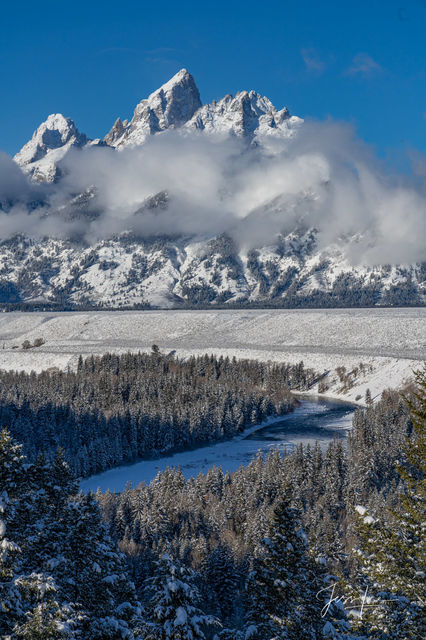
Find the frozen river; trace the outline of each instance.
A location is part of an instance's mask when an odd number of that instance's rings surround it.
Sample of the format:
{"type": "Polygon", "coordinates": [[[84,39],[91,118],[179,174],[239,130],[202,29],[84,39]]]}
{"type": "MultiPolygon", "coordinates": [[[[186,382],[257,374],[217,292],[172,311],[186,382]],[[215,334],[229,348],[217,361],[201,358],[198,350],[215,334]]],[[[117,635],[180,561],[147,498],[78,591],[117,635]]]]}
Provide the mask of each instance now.
{"type": "Polygon", "coordinates": [[[319,442],[323,449],[335,437],[344,438],[351,424],[354,407],[346,403],[330,400],[309,398],[302,401],[301,405],[292,413],[270,422],[264,426],[248,430],[241,436],[225,442],[152,460],[140,461],[133,464],[112,469],[82,481],[81,486],[83,491],[95,490],[99,487],[103,491],[109,490],[119,492],[123,490],[129,481],[135,487],[141,482],[149,483],[159,471],[169,467],[180,467],[186,478],[197,475],[200,471],[204,473],[213,465],[221,466],[224,471],[232,472],[242,465],[246,465],[259,450],[266,454],[273,446],[283,452],[289,451],[299,443],[305,444],[319,442]]]}

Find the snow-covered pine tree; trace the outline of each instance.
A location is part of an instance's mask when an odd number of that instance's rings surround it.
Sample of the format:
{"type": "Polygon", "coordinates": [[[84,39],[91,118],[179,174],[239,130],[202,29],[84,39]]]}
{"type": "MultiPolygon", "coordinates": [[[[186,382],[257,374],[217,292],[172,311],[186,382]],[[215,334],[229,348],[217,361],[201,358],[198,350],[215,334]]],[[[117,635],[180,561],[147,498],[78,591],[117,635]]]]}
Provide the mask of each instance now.
{"type": "Polygon", "coordinates": [[[129,579],[122,554],[118,551],[109,536],[98,504],[93,495],[80,495],[69,501],[69,509],[66,544],[63,550],[66,569],[62,576],[61,585],[62,591],[80,614],[79,631],[85,640],[103,640],[119,638],[133,639],[141,621],[140,614],[140,606],[136,598],[134,586],[129,579]]]}
{"type": "Polygon", "coordinates": [[[291,506],[290,491],[288,487],[275,509],[268,536],[263,541],[261,547],[257,549],[253,569],[248,581],[248,607],[246,619],[246,638],[260,640],[282,639],[291,640],[317,640],[325,633],[326,637],[341,638],[350,630],[344,610],[334,605],[326,609],[328,583],[326,570],[310,556],[306,536],[301,527],[299,511],[291,506]]]}
{"type": "Polygon", "coordinates": [[[3,614],[0,618],[1,637],[37,639],[76,638],[87,640],[126,639],[133,640],[140,621],[140,609],[133,586],[128,577],[123,558],[109,537],[98,504],[93,496],[75,495],[76,484],[60,450],[53,463],[48,463],[41,455],[35,465],[26,464],[19,446],[15,445],[6,431],[0,435],[0,478],[2,515],[0,529],[0,601],[3,614]]]}
{"type": "Polygon", "coordinates": [[[324,624],[321,614],[322,605],[316,597],[323,584],[316,574],[315,564],[308,555],[306,536],[301,528],[299,511],[291,507],[289,489],[275,508],[268,536],[262,542],[261,547],[257,549],[253,570],[249,578],[248,589],[248,605],[246,637],[261,640],[268,640],[274,638],[285,638],[297,640],[302,637],[306,640],[316,638],[324,624]]]}
{"type": "MultiPolygon", "coordinates": [[[[14,442],[5,428],[0,435],[0,630],[2,638],[25,638],[51,640],[68,637],[67,625],[63,623],[66,617],[56,601],[56,588],[52,576],[39,570],[39,557],[35,558],[32,552],[32,544],[40,527],[40,515],[37,509],[40,498],[45,493],[35,481],[38,475],[35,465],[27,465],[21,451],[22,447],[14,442]]],[[[45,515],[42,509],[41,518],[45,515]]]]}
{"type": "Polygon", "coordinates": [[[3,638],[12,630],[20,613],[22,612],[19,592],[15,580],[15,573],[18,556],[22,553],[19,546],[13,539],[13,529],[16,524],[16,509],[20,496],[21,489],[24,481],[24,460],[21,452],[22,448],[14,443],[6,429],[3,429],[0,434],[0,634],[3,638]]]}
{"type": "Polygon", "coordinates": [[[205,615],[199,607],[200,601],[200,595],[195,582],[197,575],[194,571],[186,567],[172,557],[169,552],[163,554],[155,564],[155,573],[147,582],[147,591],[149,598],[146,611],[148,622],[145,628],[145,640],[203,640],[205,636],[205,631],[217,623],[212,616],[205,615]]]}
{"type": "Polygon", "coordinates": [[[26,615],[24,621],[15,625],[11,638],[27,640],[59,640],[73,637],[68,623],[56,600],[57,590],[51,577],[34,573],[27,577],[20,577],[17,581],[20,590],[26,597],[26,615]],[[32,608],[28,608],[30,602],[32,608]]]}
{"type": "Polygon", "coordinates": [[[423,370],[415,373],[417,389],[408,401],[410,409],[413,431],[405,446],[405,460],[397,466],[398,472],[405,482],[405,492],[401,494],[399,506],[388,515],[390,523],[370,515],[364,507],[358,505],[358,532],[361,539],[360,559],[362,570],[367,580],[366,584],[373,600],[363,614],[369,632],[381,633],[391,640],[414,640],[426,636],[425,587],[425,570],[426,554],[425,537],[426,485],[426,365],[423,370]]]}

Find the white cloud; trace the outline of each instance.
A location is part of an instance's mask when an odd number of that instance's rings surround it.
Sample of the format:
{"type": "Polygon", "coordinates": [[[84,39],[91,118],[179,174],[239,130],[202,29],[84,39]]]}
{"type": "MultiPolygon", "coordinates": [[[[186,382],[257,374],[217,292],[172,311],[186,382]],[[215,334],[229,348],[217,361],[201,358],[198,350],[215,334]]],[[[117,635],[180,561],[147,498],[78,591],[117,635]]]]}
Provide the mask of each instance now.
{"type": "Polygon", "coordinates": [[[301,51],[301,55],[306,66],[307,71],[311,73],[320,74],[324,71],[326,66],[324,62],[320,58],[314,48],[303,48],[301,51]]]}
{"type": "Polygon", "coordinates": [[[369,76],[375,73],[383,72],[382,66],[376,61],[367,53],[358,53],[353,59],[351,66],[346,70],[346,75],[354,75],[358,74],[364,76],[369,76]]]}
{"type": "MultiPolygon", "coordinates": [[[[419,170],[413,179],[387,174],[367,146],[357,139],[351,126],[329,122],[304,124],[293,139],[277,142],[273,152],[247,147],[244,141],[236,139],[221,140],[202,134],[185,135],[172,131],[150,138],[145,145],[117,152],[110,149],[93,147],[82,150],[72,150],[65,158],[62,166],[65,176],[59,183],[36,188],[51,208],[42,207],[30,213],[19,202],[10,212],[0,214],[0,236],[5,237],[19,231],[41,236],[47,233],[60,236],[82,234],[88,242],[129,229],[147,237],[162,234],[198,234],[206,236],[229,232],[242,247],[256,247],[272,243],[279,232],[289,232],[299,225],[317,227],[320,245],[323,249],[344,236],[360,235],[358,241],[350,245],[350,259],[355,263],[408,263],[425,260],[426,214],[426,181],[419,170]],[[80,192],[95,184],[98,196],[94,201],[98,217],[82,216],[72,220],[65,219],[59,207],[80,192]],[[167,207],[135,213],[146,198],[166,189],[171,199],[167,207]]],[[[35,191],[9,159],[6,164],[10,175],[15,175],[14,195],[35,191]]],[[[0,186],[12,196],[9,185],[14,181],[7,179],[0,186]]]]}

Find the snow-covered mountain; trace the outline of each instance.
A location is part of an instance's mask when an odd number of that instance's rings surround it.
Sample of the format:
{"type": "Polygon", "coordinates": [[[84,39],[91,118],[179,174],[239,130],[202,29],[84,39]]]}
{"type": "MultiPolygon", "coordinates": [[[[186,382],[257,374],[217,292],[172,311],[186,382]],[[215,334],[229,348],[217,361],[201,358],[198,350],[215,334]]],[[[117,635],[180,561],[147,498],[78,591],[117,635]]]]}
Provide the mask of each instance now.
{"type": "Polygon", "coordinates": [[[71,147],[81,147],[88,143],[87,137],[78,131],[77,127],[70,118],[66,118],[61,114],[52,114],[37,128],[32,137],[16,155],[14,159],[23,169],[26,173],[30,174],[34,181],[39,182],[43,181],[52,182],[57,176],[57,164],[65,155],[71,147]]]}
{"type": "Polygon", "coordinates": [[[426,278],[426,265],[362,267],[354,268],[345,259],[343,247],[332,246],[328,251],[317,251],[315,230],[306,230],[280,237],[276,245],[242,253],[230,237],[225,235],[212,238],[160,238],[145,240],[126,234],[87,246],[63,240],[47,239],[37,242],[24,237],[16,237],[0,243],[0,303],[53,303],[60,307],[79,306],[130,307],[136,305],[149,305],[162,308],[190,305],[205,306],[255,304],[262,306],[359,306],[425,304],[424,285],[426,278]]]}
{"type": "Polygon", "coordinates": [[[226,135],[234,135],[257,141],[268,135],[290,136],[302,121],[300,118],[290,116],[288,109],[277,110],[271,102],[254,91],[240,91],[235,96],[227,95],[221,100],[202,105],[198,89],[192,76],[186,69],[182,69],[163,86],[137,105],[133,117],[129,122],[118,119],[104,140],[108,145],[120,148],[131,145],[143,144],[148,136],[159,133],[171,128],[180,128],[186,131],[200,130],[208,133],[226,135]]]}
{"type": "Polygon", "coordinates": [[[31,140],[13,158],[33,180],[51,182],[58,178],[58,165],[70,148],[101,144],[118,149],[143,144],[148,137],[172,129],[190,132],[198,130],[217,135],[235,135],[257,143],[263,143],[268,136],[291,137],[302,122],[300,118],[290,115],[288,109],[284,108],[278,111],[268,99],[253,91],[241,91],[234,96],[228,95],[218,101],[202,105],[199,92],[193,77],[186,69],[182,69],[166,83],[137,105],[130,121],[117,118],[113,126],[102,141],[88,139],[84,134],[80,133],[72,120],[59,114],[53,114],[35,131],[31,140]]]}
{"type": "MultiPolygon", "coordinates": [[[[219,235],[178,233],[145,238],[127,232],[102,240],[94,240],[87,247],[87,240],[47,238],[36,240],[20,235],[0,241],[0,303],[46,302],[63,306],[83,305],[113,307],[144,305],[167,307],[189,305],[251,304],[285,306],[358,306],[416,304],[425,304],[426,265],[354,267],[348,262],[346,249],[357,238],[348,236],[326,248],[319,248],[317,229],[304,224],[303,210],[293,230],[282,232],[267,246],[251,249],[237,246],[238,228],[219,235]]],[[[32,138],[14,158],[34,182],[61,182],[61,162],[71,148],[105,146],[118,150],[145,144],[148,138],[176,128],[184,136],[194,132],[222,137],[238,137],[251,146],[268,149],[270,140],[292,138],[303,124],[301,119],[290,115],[286,107],[278,111],[269,100],[253,91],[243,91],[203,105],[193,77],[184,68],[165,84],[138,104],[130,121],[118,119],[103,140],[90,140],[78,130],[73,121],[59,114],[51,115],[35,132],[32,138]]],[[[43,202],[43,217],[53,215],[68,223],[98,224],[102,213],[97,187],[91,186],[59,205],[43,202]]],[[[285,198],[268,196],[260,206],[248,206],[246,217],[237,224],[260,226],[281,218],[290,206],[295,211],[309,205],[316,196],[303,190],[289,206],[285,198]]],[[[147,215],[157,217],[166,213],[174,194],[161,189],[133,208],[134,219],[147,215]]]]}
{"type": "Polygon", "coordinates": [[[118,118],[104,140],[108,145],[118,148],[122,148],[126,146],[143,144],[148,136],[160,133],[171,128],[178,128],[186,124],[202,106],[199,92],[193,77],[183,68],[165,84],[137,105],[132,120],[123,122],[118,118]]]}
{"type": "Polygon", "coordinates": [[[253,91],[243,91],[237,93],[235,97],[229,94],[217,102],[214,101],[201,107],[185,125],[185,129],[192,130],[200,130],[210,133],[241,136],[262,143],[267,136],[291,137],[303,120],[295,116],[291,116],[287,108],[277,111],[273,104],[266,98],[253,91]]]}

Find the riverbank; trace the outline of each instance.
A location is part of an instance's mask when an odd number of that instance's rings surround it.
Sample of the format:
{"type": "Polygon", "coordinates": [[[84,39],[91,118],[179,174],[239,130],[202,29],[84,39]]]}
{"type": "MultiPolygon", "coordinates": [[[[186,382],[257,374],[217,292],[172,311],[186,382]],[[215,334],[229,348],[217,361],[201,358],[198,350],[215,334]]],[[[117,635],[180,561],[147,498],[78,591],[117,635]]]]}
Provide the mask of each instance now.
{"type": "MultiPolygon", "coordinates": [[[[203,445],[198,447],[163,455],[138,460],[138,461],[110,469],[82,480],[80,486],[83,491],[94,491],[109,481],[114,479],[116,471],[120,476],[126,473],[126,469],[131,470],[131,475],[138,475],[139,465],[144,465],[144,471],[142,475],[146,474],[147,468],[159,470],[168,466],[173,467],[178,467],[184,464],[194,456],[198,458],[201,455],[210,453],[214,450],[219,452],[219,447],[233,445],[243,440],[254,433],[268,426],[283,420],[296,410],[281,416],[270,417],[258,424],[248,428],[241,433],[228,440],[222,440],[216,443],[203,445]],[[99,485],[95,484],[99,481],[99,485]]],[[[146,480],[142,478],[138,483],[146,480]]]]}
{"type": "Polygon", "coordinates": [[[200,472],[205,473],[214,465],[222,467],[223,471],[234,471],[243,464],[247,464],[260,451],[267,453],[273,446],[282,451],[293,448],[300,442],[311,443],[322,438],[324,446],[335,437],[344,437],[351,425],[352,407],[346,403],[311,399],[311,401],[303,400],[300,406],[290,413],[283,416],[270,418],[261,423],[250,428],[232,439],[185,452],[181,452],[159,458],[139,461],[130,465],[121,466],[83,480],[80,485],[83,492],[95,491],[99,488],[103,491],[109,490],[121,492],[129,481],[135,487],[141,482],[149,483],[159,471],[163,471],[168,467],[180,467],[186,478],[195,476],[200,472]]]}

